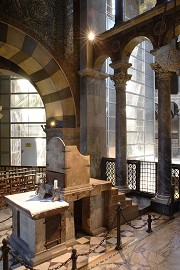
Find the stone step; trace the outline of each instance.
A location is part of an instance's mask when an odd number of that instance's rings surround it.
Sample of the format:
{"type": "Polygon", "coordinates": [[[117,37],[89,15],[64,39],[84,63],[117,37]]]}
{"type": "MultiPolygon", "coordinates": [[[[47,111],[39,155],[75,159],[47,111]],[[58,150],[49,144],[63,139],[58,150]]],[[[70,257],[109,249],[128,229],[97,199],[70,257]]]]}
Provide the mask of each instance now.
{"type": "Polygon", "coordinates": [[[138,217],[138,205],[133,203],[132,203],[132,205],[125,207],[122,211],[123,218],[122,216],[121,221],[122,219],[121,224],[125,224],[125,223],[135,219],[138,217]]]}
{"type": "Polygon", "coordinates": [[[118,200],[120,201],[125,200],[126,196],[125,198],[125,193],[119,192],[118,193],[118,200]]]}
{"type": "Polygon", "coordinates": [[[132,199],[126,197],[125,200],[127,206],[133,205],[132,204],[132,199]]]}

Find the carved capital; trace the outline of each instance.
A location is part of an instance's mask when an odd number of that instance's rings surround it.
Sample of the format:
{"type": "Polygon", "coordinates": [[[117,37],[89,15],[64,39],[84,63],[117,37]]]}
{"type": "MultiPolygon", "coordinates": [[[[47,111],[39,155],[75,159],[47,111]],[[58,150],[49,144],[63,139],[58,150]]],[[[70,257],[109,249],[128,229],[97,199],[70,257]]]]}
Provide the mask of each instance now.
{"type": "Polygon", "coordinates": [[[151,63],[151,67],[155,72],[156,73],[158,78],[162,80],[171,80],[172,72],[171,72],[167,70],[162,68],[159,64],[155,63],[151,63]]]}
{"type": "Polygon", "coordinates": [[[110,75],[111,80],[115,81],[114,82],[114,84],[116,88],[120,87],[124,87],[125,88],[127,81],[130,80],[132,75],[126,73],[128,72],[125,71],[121,71],[118,73],[113,74],[115,75],[110,75]]]}
{"type": "Polygon", "coordinates": [[[118,72],[119,71],[125,71],[123,72],[128,71],[126,70],[132,66],[132,64],[124,61],[119,60],[121,61],[116,61],[111,63],[110,66],[112,68],[118,72]]]}
{"type": "Polygon", "coordinates": [[[104,79],[110,76],[108,75],[110,74],[106,74],[95,70],[90,68],[87,68],[83,69],[78,72],[81,77],[88,76],[89,76],[99,79],[104,79]]]}

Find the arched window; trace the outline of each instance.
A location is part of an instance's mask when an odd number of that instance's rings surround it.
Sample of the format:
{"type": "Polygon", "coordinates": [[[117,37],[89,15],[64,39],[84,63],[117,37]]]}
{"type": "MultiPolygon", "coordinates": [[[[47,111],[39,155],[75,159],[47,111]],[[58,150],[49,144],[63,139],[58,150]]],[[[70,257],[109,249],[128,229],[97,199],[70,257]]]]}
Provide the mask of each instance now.
{"type": "Polygon", "coordinates": [[[35,165],[44,166],[46,163],[46,134],[42,131],[41,125],[44,125],[46,121],[45,111],[43,103],[40,96],[36,90],[30,82],[22,78],[14,76],[6,76],[4,75],[0,77],[1,101],[3,116],[0,121],[1,131],[0,135],[1,139],[1,165],[35,165]],[[31,155],[31,160],[28,156],[29,152],[31,155]]]}

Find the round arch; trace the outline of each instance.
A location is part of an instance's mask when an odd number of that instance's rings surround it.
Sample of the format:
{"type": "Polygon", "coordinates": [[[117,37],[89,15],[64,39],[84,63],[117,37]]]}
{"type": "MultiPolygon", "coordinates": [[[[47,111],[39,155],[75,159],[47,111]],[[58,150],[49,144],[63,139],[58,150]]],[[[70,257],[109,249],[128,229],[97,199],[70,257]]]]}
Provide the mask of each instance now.
{"type": "Polygon", "coordinates": [[[140,43],[144,41],[150,41],[152,44],[154,48],[154,42],[155,42],[153,38],[151,37],[143,36],[143,35],[141,36],[137,36],[130,40],[126,45],[123,50],[122,55],[122,60],[126,62],[130,61],[129,60],[129,58],[134,48],[140,43]]]}
{"type": "Polygon", "coordinates": [[[109,57],[108,55],[102,55],[100,56],[95,60],[93,68],[98,71],[101,71],[101,69],[104,63],[109,57]]]}
{"type": "MultiPolygon", "coordinates": [[[[43,101],[45,107],[46,113],[46,119],[54,118],[63,122],[64,127],[72,128],[76,127],[76,117],[74,99],[67,79],[62,69],[48,51],[40,44],[32,38],[25,33],[14,27],[3,22],[0,22],[0,56],[8,60],[12,63],[16,65],[20,70],[24,71],[28,78],[31,83],[35,86],[41,97],[43,101]]],[[[11,65],[11,71],[17,72],[17,70],[13,70],[15,66],[11,65]]]]}

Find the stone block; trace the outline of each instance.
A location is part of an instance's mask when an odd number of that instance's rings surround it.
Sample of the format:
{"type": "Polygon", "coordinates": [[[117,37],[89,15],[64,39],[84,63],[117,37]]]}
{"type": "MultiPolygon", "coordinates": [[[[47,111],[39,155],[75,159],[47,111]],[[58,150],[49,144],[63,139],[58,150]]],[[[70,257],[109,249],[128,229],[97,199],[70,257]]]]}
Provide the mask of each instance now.
{"type": "Polygon", "coordinates": [[[126,197],[125,200],[126,205],[128,206],[132,205],[132,199],[126,197]]]}

